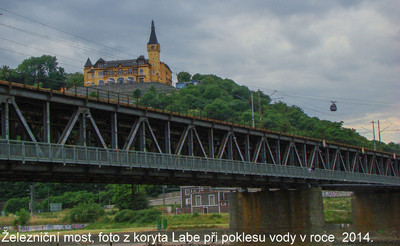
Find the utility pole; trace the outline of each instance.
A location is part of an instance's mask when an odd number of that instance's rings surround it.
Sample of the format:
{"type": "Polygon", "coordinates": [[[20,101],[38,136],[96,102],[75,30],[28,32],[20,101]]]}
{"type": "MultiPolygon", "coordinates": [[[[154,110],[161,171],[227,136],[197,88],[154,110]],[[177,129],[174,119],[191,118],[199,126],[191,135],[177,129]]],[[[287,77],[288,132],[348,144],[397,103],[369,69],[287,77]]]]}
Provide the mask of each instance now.
{"type": "Polygon", "coordinates": [[[379,145],[381,145],[381,135],[380,124],[379,120],[377,121],[378,125],[378,131],[379,141],[379,145]]]}
{"type": "Polygon", "coordinates": [[[376,141],[375,136],[375,122],[374,121],[370,122],[372,123],[373,132],[373,136],[374,150],[376,150],[376,144],[375,139],[376,141]]]}
{"type": "Polygon", "coordinates": [[[164,185],[162,187],[162,201],[164,207],[165,205],[165,190],[167,187],[168,186],[164,185]]]}
{"type": "Polygon", "coordinates": [[[260,94],[261,94],[260,90],[258,90],[258,94],[259,110],[259,126],[261,129],[262,121],[262,115],[261,102],[261,98],[260,94]]]}
{"type": "Polygon", "coordinates": [[[33,215],[35,209],[34,204],[34,195],[35,197],[34,183],[32,182],[30,186],[30,205],[31,215],[33,215]]]}
{"type": "Polygon", "coordinates": [[[253,96],[253,92],[251,92],[251,102],[252,116],[252,127],[255,127],[254,116],[254,109],[253,96]]]}

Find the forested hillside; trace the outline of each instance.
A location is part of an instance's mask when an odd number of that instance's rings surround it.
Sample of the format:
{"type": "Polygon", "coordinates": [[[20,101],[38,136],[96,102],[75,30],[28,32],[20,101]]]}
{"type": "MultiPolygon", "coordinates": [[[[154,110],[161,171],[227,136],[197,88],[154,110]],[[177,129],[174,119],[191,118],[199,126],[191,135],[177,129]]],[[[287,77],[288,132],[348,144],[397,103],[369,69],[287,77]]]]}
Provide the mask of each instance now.
{"type": "MultiPolygon", "coordinates": [[[[214,119],[242,124],[251,125],[252,120],[251,103],[251,92],[246,86],[240,86],[230,79],[223,79],[214,75],[206,75],[196,74],[192,77],[187,77],[188,73],[184,72],[185,80],[189,78],[194,81],[201,81],[201,84],[196,86],[192,85],[170,94],[157,93],[156,87],[148,91],[140,98],[140,105],[161,109],[174,111],[178,111],[192,115],[199,115],[214,119]]],[[[341,122],[331,122],[306,115],[302,109],[294,105],[289,106],[282,102],[272,103],[269,96],[260,91],[253,91],[254,102],[255,126],[270,130],[314,138],[373,149],[373,143],[359,134],[353,129],[344,128],[341,122]]],[[[399,150],[399,146],[394,143],[385,144],[377,145],[378,149],[391,152],[399,150]]]]}

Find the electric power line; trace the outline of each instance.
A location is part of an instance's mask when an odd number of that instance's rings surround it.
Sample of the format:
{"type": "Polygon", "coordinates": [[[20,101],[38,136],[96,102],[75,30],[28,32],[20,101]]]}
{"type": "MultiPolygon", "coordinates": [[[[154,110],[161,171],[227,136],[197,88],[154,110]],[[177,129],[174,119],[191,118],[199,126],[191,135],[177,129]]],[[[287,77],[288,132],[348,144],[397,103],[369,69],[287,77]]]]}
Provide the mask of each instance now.
{"type": "Polygon", "coordinates": [[[90,48],[76,44],[46,35],[45,35],[31,31],[16,27],[13,26],[0,23],[0,26],[3,26],[18,31],[34,36],[49,40],[50,41],[66,45],[71,47],[76,48],[90,52],[100,55],[107,55],[108,57],[117,58],[123,58],[115,55],[104,52],[100,52],[91,48],[90,48]]]}
{"type": "Polygon", "coordinates": [[[87,38],[82,37],[78,35],[65,31],[59,28],[54,27],[49,25],[33,19],[14,12],[0,7],[0,9],[4,11],[12,14],[30,21],[44,26],[60,32],[74,37],[82,40],[96,44],[112,50],[117,51],[124,54],[127,54],[134,57],[134,55],[130,54],[125,51],[120,50],[103,44],[99,42],[91,40],[87,38]]]}
{"type": "MultiPolygon", "coordinates": [[[[18,42],[11,40],[1,37],[0,38],[0,39],[5,40],[9,42],[11,42],[25,47],[38,50],[43,52],[48,53],[48,51],[34,47],[18,42]]],[[[54,53],[54,55],[68,59],[78,62],[82,62],[82,61],[69,57],[62,55],[54,53]]]]}
{"type": "MultiPolygon", "coordinates": [[[[31,57],[33,56],[28,54],[15,51],[3,48],[0,47],[0,50],[2,50],[14,53],[25,56],[29,56],[31,57]]],[[[67,66],[78,68],[82,68],[74,65],[73,65],[62,62],[58,62],[59,64],[63,64],[67,66]]]]}

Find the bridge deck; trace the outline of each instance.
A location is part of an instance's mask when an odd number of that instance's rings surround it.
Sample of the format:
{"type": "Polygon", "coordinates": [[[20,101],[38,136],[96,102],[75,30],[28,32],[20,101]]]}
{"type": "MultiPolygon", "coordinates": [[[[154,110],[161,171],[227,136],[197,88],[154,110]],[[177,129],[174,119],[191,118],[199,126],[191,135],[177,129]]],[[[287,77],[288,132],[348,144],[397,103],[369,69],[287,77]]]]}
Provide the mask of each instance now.
{"type": "Polygon", "coordinates": [[[83,182],[104,182],[129,183],[134,182],[155,184],[159,182],[164,182],[174,184],[188,183],[192,184],[212,183],[216,185],[233,186],[272,187],[279,187],[282,181],[285,181],[288,187],[305,185],[336,184],[342,184],[347,187],[357,185],[368,184],[373,185],[396,186],[400,187],[399,177],[386,177],[374,174],[352,173],[340,171],[318,169],[312,171],[307,168],[241,161],[195,157],[135,151],[114,150],[101,148],[27,142],[22,141],[0,140],[0,180],[6,180],[15,175],[23,179],[26,178],[38,181],[74,181],[78,178],[83,182]]]}
{"type": "Polygon", "coordinates": [[[280,133],[198,117],[184,115],[136,106],[135,101],[119,94],[111,97],[118,100],[113,101],[108,92],[107,97],[88,97],[89,92],[74,95],[27,87],[23,85],[0,81],[1,125],[0,180],[27,180],[69,182],[98,182],[202,184],[263,187],[261,186],[338,185],[358,187],[368,185],[398,188],[400,184],[399,167],[399,158],[390,153],[368,150],[362,148],[280,133]]]}

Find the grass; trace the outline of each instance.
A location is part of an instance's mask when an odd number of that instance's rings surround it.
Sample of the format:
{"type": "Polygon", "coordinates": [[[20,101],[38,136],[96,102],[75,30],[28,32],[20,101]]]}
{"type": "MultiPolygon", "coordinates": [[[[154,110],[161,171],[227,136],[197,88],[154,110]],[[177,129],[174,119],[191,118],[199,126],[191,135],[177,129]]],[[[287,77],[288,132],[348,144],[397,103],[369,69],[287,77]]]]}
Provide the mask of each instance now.
{"type": "Polygon", "coordinates": [[[324,212],[325,222],[329,224],[331,224],[352,223],[351,202],[351,198],[349,197],[325,197],[323,200],[324,208],[324,212]]]}
{"type": "MultiPolygon", "coordinates": [[[[168,229],[172,230],[179,229],[215,228],[225,228],[229,227],[229,214],[225,213],[219,214],[201,214],[196,213],[192,214],[164,215],[163,214],[162,219],[167,219],[168,229]]],[[[325,222],[329,224],[348,223],[352,223],[351,214],[351,201],[350,197],[335,197],[331,198],[323,198],[325,222]]],[[[92,223],[84,229],[84,231],[91,230],[99,230],[113,232],[119,231],[136,230],[156,228],[157,223],[155,220],[154,225],[145,225],[134,223],[117,223],[113,221],[114,215],[113,213],[106,213],[99,221],[92,223]]],[[[34,215],[29,222],[29,225],[64,224],[67,223],[64,219],[70,210],[64,210],[60,212],[48,212],[34,215]]],[[[12,214],[4,217],[0,217],[0,226],[7,226],[13,224],[14,217],[12,214]]]]}
{"type": "Polygon", "coordinates": [[[168,221],[168,229],[184,229],[205,228],[212,228],[225,227],[229,227],[229,213],[215,214],[201,214],[195,213],[193,214],[187,214],[169,215],[165,215],[162,217],[168,221]]]}
{"type": "MultiPolygon", "coordinates": [[[[28,223],[30,225],[36,225],[57,224],[65,224],[64,219],[64,218],[69,212],[69,210],[62,210],[64,211],[56,212],[45,212],[31,216],[31,217],[28,223]]],[[[0,226],[8,226],[13,225],[14,218],[15,218],[13,214],[9,214],[9,215],[4,217],[0,217],[0,226]]]]}

